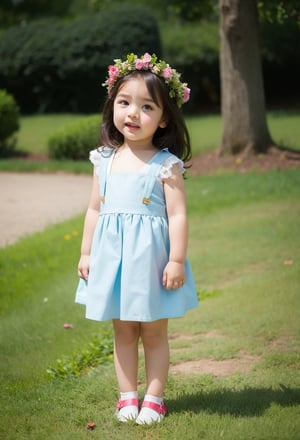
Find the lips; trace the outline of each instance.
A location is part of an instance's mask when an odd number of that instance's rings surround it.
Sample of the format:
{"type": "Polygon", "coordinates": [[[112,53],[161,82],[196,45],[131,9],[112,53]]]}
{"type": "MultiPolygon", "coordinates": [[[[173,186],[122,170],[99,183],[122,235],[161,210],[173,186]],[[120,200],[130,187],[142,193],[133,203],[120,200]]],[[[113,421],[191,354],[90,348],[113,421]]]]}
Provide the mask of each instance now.
{"type": "Polygon", "coordinates": [[[129,122],[125,123],[125,126],[130,129],[136,129],[140,128],[139,125],[129,122]]]}

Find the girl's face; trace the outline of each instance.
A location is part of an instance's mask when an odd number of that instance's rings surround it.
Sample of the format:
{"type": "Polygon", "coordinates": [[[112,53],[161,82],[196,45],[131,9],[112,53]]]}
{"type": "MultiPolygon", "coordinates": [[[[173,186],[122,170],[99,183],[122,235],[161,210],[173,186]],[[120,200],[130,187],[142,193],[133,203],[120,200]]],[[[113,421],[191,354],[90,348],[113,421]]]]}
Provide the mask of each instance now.
{"type": "Polygon", "coordinates": [[[146,148],[153,147],[152,139],[154,134],[158,127],[164,128],[167,125],[163,119],[163,109],[154,102],[146,86],[144,79],[140,77],[136,77],[124,82],[120,87],[114,101],[114,123],[117,129],[123,134],[125,143],[132,145],[136,144],[141,148],[146,148]]]}

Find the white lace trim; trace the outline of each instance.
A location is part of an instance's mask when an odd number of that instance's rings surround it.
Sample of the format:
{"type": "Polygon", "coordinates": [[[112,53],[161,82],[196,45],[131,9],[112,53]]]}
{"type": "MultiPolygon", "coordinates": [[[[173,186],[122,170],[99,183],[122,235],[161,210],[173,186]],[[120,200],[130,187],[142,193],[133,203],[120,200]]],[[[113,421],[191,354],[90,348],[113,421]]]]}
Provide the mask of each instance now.
{"type": "Polygon", "coordinates": [[[97,149],[93,149],[95,150],[90,151],[89,155],[89,159],[93,165],[97,166],[97,167],[101,165],[101,154],[99,150],[97,149]]]}
{"type": "Polygon", "coordinates": [[[96,173],[99,177],[99,168],[101,165],[103,156],[104,157],[111,157],[113,150],[113,149],[106,149],[102,147],[100,147],[100,148],[92,150],[89,154],[89,158],[91,162],[96,168],[96,173]]]}
{"type": "Polygon", "coordinates": [[[171,177],[172,173],[172,169],[173,165],[178,164],[181,173],[184,174],[185,170],[184,167],[184,163],[180,159],[175,156],[169,156],[163,164],[161,168],[160,172],[158,176],[161,179],[165,179],[171,177]]]}

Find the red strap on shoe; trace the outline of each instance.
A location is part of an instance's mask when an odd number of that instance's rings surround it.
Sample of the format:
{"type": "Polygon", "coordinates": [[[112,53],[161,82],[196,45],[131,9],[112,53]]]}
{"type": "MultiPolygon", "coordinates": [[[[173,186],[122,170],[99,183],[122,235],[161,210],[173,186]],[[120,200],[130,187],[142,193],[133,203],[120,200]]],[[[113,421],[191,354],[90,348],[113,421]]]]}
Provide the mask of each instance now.
{"type": "Polygon", "coordinates": [[[167,407],[166,406],[163,402],[160,404],[159,404],[152,402],[148,401],[144,401],[142,405],[142,407],[147,407],[153,410],[162,415],[165,415],[167,411],[167,407]]]}
{"type": "Polygon", "coordinates": [[[123,400],[119,399],[116,406],[119,410],[124,407],[129,406],[137,406],[138,408],[139,402],[137,398],[132,398],[130,399],[125,399],[123,400]]]}

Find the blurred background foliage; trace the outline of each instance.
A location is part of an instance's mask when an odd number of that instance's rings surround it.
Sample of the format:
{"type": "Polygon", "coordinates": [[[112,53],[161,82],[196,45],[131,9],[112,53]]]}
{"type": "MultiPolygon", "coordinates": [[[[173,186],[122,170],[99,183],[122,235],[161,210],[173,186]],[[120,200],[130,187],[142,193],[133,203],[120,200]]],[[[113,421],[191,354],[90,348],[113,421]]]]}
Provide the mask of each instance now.
{"type": "MultiPolygon", "coordinates": [[[[2,0],[0,7],[0,88],[5,89],[14,96],[22,113],[71,112],[91,113],[101,111],[106,91],[100,86],[106,76],[106,67],[115,58],[121,58],[131,51],[141,54],[147,51],[167,59],[170,64],[180,71],[192,89],[191,101],[185,110],[192,113],[219,111],[220,101],[219,70],[219,37],[217,0],[194,1],[188,0],[73,0],[2,0]]],[[[300,48],[299,2],[292,0],[285,1],[266,0],[258,2],[261,30],[261,43],[264,79],[268,107],[288,107],[299,106],[300,48]]]]}

